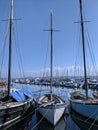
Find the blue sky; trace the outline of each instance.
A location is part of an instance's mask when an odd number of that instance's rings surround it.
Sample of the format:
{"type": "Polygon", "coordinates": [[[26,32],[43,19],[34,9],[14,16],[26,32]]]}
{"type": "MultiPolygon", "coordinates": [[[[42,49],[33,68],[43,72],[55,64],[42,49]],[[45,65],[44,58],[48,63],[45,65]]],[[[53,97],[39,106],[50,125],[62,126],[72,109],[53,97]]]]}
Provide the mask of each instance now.
{"type": "MultiPolygon", "coordinates": [[[[50,43],[49,39],[50,37],[49,32],[42,31],[45,29],[49,29],[50,25],[50,12],[52,9],[53,15],[53,28],[61,31],[57,32],[54,32],[53,37],[54,55],[53,66],[56,68],[64,68],[74,66],[76,61],[77,65],[81,66],[82,49],[81,43],[79,37],[81,37],[80,34],[80,24],[75,24],[74,22],[80,21],[79,8],[79,0],[14,0],[14,18],[18,19],[19,17],[21,20],[14,21],[13,47],[12,66],[12,71],[13,75],[18,75],[19,73],[19,69],[18,62],[21,59],[17,58],[16,50],[16,43],[18,47],[19,47],[24,71],[25,74],[31,75],[33,71],[39,71],[44,69],[45,68],[49,68],[50,62],[49,64],[50,58],[49,60],[50,53],[49,55],[50,49],[50,43]],[[47,54],[47,59],[45,63],[46,56],[47,54]]],[[[94,53],[96,64],[98,64],[98,12],[97,14],[98,10],[97,4],[98,6],[98,0],[83,0],[83,15],[85,15],[85,20],[89,21],[91,22],[85,23],[85,24],[88,31],[91,42],[92,49],[94,53]]],[[[1,0],[0,3],[0,19],[8,19],[9,9],[9,0],[1,0]]],[[[0,25],[0,33],[1,37],[0,40],[1,47],[0,52],[2,49],[4,38],[4,30],[5,32],[7,26],[7,22],[2,22],[1,20],[0,25]]],[[[6,45],[5,50],[6,48],[5,53],[3,65],[3,70],[7,72],[7,65],[8,45],[6,45]]],[[[87,53],[87,59],[89,66],[92,66],[89,53],[87,53]]]]}

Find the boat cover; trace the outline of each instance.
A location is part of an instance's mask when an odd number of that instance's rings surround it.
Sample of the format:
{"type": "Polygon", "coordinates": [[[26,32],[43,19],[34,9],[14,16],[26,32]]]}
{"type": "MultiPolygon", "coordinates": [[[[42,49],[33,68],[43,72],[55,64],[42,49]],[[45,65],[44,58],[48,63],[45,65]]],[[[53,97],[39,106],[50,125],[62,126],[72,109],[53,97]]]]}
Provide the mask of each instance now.
{"type": "Polygon", "coordinates": [[[26,99],[26,98],[23,92],[20,91],[22,90],[17,90],[19,91],[11,92],[11,95],[16,101],[21,102],[25,101],[26,99]]]}
{"type": "Polygon", "coordinates": [[[21,102],[25,101],[27,98],[28,96],[28,98],[32,98],[33,96],[33,94],[30,90],[26,89],[20,89],[22,90],[15,91],[10,93],[11,95],[16,101],[21,102]],[[26,98],[26,96],[27,96],[27,97],[26,98]]]}
{"type": "Polygon", "coordinates": [[[28,89],[24,89],[22,90],[25,95],[30,98],[34,97],[33,96],[33,93],[28,89]]]}

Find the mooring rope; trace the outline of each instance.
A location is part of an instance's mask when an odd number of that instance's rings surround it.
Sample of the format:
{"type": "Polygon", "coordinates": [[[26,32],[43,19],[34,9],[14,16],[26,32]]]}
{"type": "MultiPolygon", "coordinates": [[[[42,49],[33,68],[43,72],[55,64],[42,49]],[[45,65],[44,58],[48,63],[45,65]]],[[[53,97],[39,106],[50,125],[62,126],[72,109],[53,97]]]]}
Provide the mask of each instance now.
{"type": "Polygon", "coordinates": [[[97,116],[91,125],[88,130],[92,130],[90,129],[92,128],[96,121],[97,118],[98,120],[98,114],[97,116]]]}
{"type": "Polygon", "coordinates": [[[87,121],[94,115],[95,115],[97,110],[95,110],[95,112],[90,115],[85,121],[87,121]]]}
{"type": "MultiPolygon", "coordinates": [[[[47,110],[43,116],[40,120],[31,130],[32,130],[38,126],[45,117],[45,116],[50,109],[47,109],[47,110]]],[[[42,105],[41,105],[35,109],[36,112],[39,108],[44,107],[49,104],[44,105],[43,103],[42,105]]],[[[62,110],[61,109],[61,111],[62,111],[62,110]]]]}
{"type": "MultiPolygon", "coordinates": [[[[73,115],[72,116],[72,117],[81,121],[85,123],[90,124],[90,122],[88,122],[77,117],[73,115]]],[[[98,115],[93,122],[88,130],[90,130],[94,124],[96,120],[98,117],[98,115]]],[[[97,126],[98,128],[98,125],[96,125],[97,126]]]]}
{"type": "Polygon", "coordinates": [[[32,130],[38,126],[45,117],[45,116],[49,110],[48,108],[47,110],[43,116],[39,121],[39,123],[38,121],[36,125],[35,123],[35,126],[30,130],[32,130]]]}

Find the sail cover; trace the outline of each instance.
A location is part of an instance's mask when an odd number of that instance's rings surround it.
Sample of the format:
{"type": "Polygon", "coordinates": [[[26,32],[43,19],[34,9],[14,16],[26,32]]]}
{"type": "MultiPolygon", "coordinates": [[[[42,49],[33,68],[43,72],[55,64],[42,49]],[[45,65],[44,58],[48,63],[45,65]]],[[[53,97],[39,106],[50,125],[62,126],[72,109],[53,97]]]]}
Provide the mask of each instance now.
{"type": "Polygon", "coordinates": [[[25,95],[29,98],[32,98],[33,97],[33,93],[28,89],[24,89],[22,90],[25,95]]]}
{"type": "Polygon", "coordinates": [[[33,98],[33,94],[30,90],[26,89],[20,89],[22,90],[15,91],[10,93],[13,99],[14,98],[16,101],[21,102],[22,102],[26,100],[28,96],[28,98],[33,98]]]}
{"type": "Polygon", "coordinates": [[[17,90],[19,91],[12,92],[10,93],[13,99],[14,98],[16,101],[21,102],[22,102],[26,100],[26,96],[24,94],[21,90],[17,90]]]}

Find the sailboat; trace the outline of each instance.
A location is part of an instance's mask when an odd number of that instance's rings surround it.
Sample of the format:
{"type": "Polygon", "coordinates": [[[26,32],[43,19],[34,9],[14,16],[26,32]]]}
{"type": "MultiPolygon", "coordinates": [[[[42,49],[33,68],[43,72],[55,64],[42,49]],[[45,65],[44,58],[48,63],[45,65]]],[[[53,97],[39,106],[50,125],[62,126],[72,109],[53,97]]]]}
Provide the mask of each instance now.
{"type": "Polygon", "coordinates": [[[11,91],[10,85],[11,87],[11,64],[12,48],[12,38],[13,22],[13,0],[10,0],[10,10],[9,27],[9,57],[8,64],[9,62],[8,67],[8,83],[7,92],[7,96],[4,97],[0,99],[0,128],[2,128],[2,130],[5,126],[10,124],[15,121],[24,116],[29,112],[34,109],[34,105],[35,103],[33,95],[33,93],[27,89],[23,89],[11,92],[10,89],[11,91]]]}
{"type": "Polygon", "coordinates": [[[57,95],[55,94],[53,94],[52,89],[52,76],[53,78],[52,74],[53,68],[52,70],[53,56],[53,49],[52,38],[52,34],[54,30],[53,31],[52,24],[52,11],[50,14],[50,25],[51,23],[50,27],[51,26],[50,30],[46,30],[46,31],[50,31],[51,35],[50,44],[51,51],[50,49],[50,92],[49,94],[45,94],[39,98],[38,98],[37,102],[38,108],[38,112],[49,122],[54,126],[56,125],[63,115],[65,110],[65,101],[57,95]]]}
{"type": "Polygon", "coordinates": [[[70,108],[79,114],[90,119],[95,120],[93,121],[98,121],[98,101],[93,98],[88,96],[88,90],[87,79],[86,68],[86,64],[85,49],[84,30],[84,25],[82,11],[82,0],[79,0],[80,8],[81,23],[82,37],[82,43],[83,51],[84,67],[84,79],[85,89],[85,93],[81,93],[81,91],[77,91],[70,94],[70,99],[69,97],[70,104],[70,108]]]}

